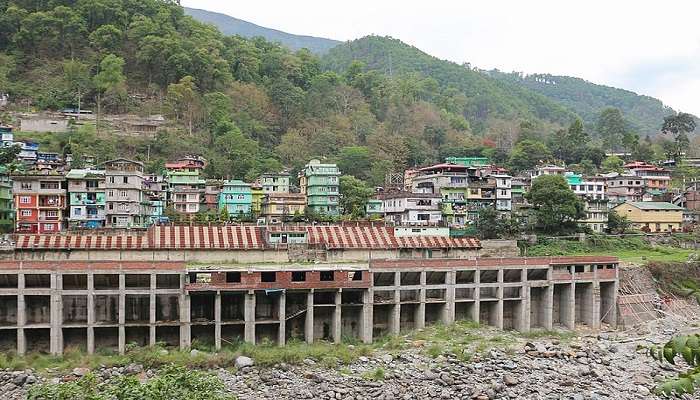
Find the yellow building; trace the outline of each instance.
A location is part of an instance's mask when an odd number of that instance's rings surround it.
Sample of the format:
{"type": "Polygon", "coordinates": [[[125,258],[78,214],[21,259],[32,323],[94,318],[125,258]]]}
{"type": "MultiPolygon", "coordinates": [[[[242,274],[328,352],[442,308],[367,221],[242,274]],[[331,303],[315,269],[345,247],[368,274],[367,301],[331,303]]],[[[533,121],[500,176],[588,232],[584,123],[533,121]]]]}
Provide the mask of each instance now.
{"type": "Polygon", "coordinates": [[[683,220],[683,208],[667,202],[630,202],[621,204],[612,209],[620,216],[626,216],[634,228],[650,232],[668,232],[676,230],[680,230],[683,220]]]}
{"type": "Polygon", "coordinates": [[[260,215],[262,208],[262,203],[265,196],[262,186],[258,182],[251,185],[252,202],[251,207],[251,212],[255,215],[260,215]]]}
{"type": "Polygon", "coordinates": [[[299,193],[268,193],[264,198],[262,202],[262,211],[261,216],[265,218],[266,223],[273,224],[281,223],[290,221],[296,216],[303,216],[306,208],[306,195],[299,193]]]}

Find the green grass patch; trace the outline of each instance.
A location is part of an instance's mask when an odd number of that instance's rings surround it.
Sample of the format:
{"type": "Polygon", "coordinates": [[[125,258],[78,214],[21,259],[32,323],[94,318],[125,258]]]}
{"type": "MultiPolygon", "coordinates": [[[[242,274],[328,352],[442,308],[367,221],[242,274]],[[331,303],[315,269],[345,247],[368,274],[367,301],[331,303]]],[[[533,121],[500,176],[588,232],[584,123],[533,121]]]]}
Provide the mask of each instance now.
{"type": "Polygon", "coordinates": [[[369,371],[366,372],[361,375],[363,379],[371,381],[383,381],[385,378],[386,373],[383,367],[378,367],[373,370],[369,371]]]}

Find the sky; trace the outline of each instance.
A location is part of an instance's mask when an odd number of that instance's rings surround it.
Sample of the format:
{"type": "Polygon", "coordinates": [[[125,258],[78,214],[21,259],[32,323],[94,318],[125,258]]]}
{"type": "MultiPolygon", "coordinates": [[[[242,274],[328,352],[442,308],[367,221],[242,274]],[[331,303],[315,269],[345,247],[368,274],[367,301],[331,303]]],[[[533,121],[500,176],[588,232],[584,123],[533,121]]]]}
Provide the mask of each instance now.
{"type": "Polygon", "coordinates": [[[700,115],[700,1],[694,0],[567,0],[438,0],[426,1],[404,0],[357,0],[345,2],[314,0],[270,1],[181,0],[183,6],[219,12],[263,26],[291,33],[324,37],[339,40],[350,40],[371,34],[392,36],[437,57],[459,63],[468,62],[479,68],[530,73],[546,73],[579,77],[595,83],[622,88],[658,98],[674,109],[700,115]]]}

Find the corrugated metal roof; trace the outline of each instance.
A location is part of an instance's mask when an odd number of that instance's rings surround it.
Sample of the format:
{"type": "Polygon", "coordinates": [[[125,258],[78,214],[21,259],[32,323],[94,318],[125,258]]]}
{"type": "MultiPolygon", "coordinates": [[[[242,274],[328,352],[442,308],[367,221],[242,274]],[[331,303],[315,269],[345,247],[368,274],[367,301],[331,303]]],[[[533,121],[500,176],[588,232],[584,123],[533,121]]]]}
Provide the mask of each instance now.
{"type": "Polygon", "coordinates": [[[683,208],[667,202],[630,202],[629,204],[637,208],[644,210],[675,210],[679,211],[683,210],[683,208]]]}

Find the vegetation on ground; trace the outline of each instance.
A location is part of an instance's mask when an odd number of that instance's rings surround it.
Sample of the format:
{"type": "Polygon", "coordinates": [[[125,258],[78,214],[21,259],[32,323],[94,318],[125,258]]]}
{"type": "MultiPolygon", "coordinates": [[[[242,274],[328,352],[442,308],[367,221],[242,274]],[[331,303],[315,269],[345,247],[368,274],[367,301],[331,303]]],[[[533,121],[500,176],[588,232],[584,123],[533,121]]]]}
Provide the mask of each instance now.
{"type": "Polygon", "coordinates": [[[616,256],[625,262],[642,264],[650,261],[667,262],[686,262],[691,255],[697,254],[697,251],[665,245],[651,245],[641,237],[614,237],[598,235],[594,235],[581,242],[577,239],[540,239],[537,244],[522,248],[525,256],[555,256],[578,255],[605,255],[616,256]]]}
{"type": "Polygon", "coordinates": [[[662,346],[651,346],[649,349],[650,356],[660,363],[669,363],[675,366],[677,362],[685,363],[686,371],[679,373],[677,377],[669,380],[659,385],[656,390],[658,394],[680,397],[685,394],[690,394],[694,393],[696,388],[700,386],[700,334],[693,334],[691,335],[682,335],[676,336],[662,346]]]}

